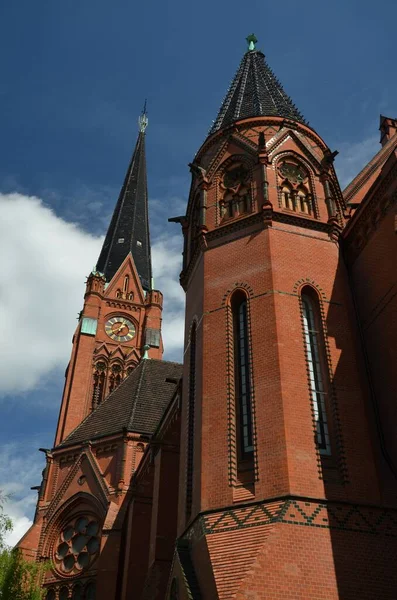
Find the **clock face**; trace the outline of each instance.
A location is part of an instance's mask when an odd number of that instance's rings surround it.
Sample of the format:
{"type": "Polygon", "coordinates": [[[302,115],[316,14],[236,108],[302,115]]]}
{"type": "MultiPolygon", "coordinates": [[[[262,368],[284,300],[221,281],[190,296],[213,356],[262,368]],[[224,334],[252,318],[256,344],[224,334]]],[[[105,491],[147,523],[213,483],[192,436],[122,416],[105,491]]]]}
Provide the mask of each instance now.
{"type": "Polygon", "coordinates": [[[128,342],[134,337],[136,332],[134,324],[126,318],[121,316],[115,316],[108,320],[105,325],[105,330],[108,336],[114,340],[118,342],[128,342]]]}

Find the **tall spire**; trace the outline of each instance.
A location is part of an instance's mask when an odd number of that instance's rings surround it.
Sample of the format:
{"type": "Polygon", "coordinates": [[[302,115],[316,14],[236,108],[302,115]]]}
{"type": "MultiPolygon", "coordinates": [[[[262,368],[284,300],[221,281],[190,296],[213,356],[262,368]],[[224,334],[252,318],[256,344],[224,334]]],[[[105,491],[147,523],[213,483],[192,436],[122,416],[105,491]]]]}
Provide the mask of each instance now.
{"type": "Polygon", "coordinates": [[[131,252],[144,289],[149,290],[151,286],[152,274],[150,241],[148,215],[148,201],[145,148],[145,132],[148,122],[145,100],[144,108],[139,118],[139,133],[135,148],[105,239],[97,264],[96,269],[104,274],[107,281],[110,281],[128,254],[131,252]]]}
{"type": "Polygon", "coordinates": [[[303,117],[293,103],[291,99],[284,91],[280,83],[268,65],[262,52],[256,49],[257,40],[254,34],[247,36],[248,49],[231,84],[217,116],[210,130],[210,134],[241,119],[258,116],[278,116],[306,123],[303,117]]]}

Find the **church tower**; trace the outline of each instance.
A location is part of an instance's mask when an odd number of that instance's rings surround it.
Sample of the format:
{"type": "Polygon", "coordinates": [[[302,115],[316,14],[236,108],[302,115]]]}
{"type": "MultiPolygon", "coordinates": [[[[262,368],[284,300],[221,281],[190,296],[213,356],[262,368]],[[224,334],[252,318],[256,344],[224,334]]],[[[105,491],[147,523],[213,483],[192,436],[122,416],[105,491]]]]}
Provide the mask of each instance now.
{"type": "Polygon", "coordinates": [[[178,518],[179,562],[175,560],[171,591],[193,570],[203,599],[252,599],[384,597],[379,579],[375,595],[369,564],[381,571],[385,552],[393,552],[391,539],[369,535],[370,523],[387,521],[383,508],[372,418],[355,313],[339,237],[346,220],[346,208],[333,165],[335,154],[303,117],[272,72],[254,36],[247,37],[249,45],[208,136],[191,163],[192,181],[186,216],[178,217],[184,233],[184,259],[181,283],[186,292],[185,351],[183,391],[180,484],[178,518]]]}
{"type": "Polygon", "coordinates": [[[139,120],[139,133],[135,148],[103,245],[96,267],[87,279],[84,304],[73,340],[71,359],[66,372],[66,379],[55,442],[59,444],[133,370],[144,353],[145,344],[150,358],[162,359],[161,318],[163,301],[161,292],[152,289],[153,285],[148,214],[148,203],[145,146],[145,133],[148,121],[145,109],[139,120]]]}
{"type": "MultiPolygon", "coordinates": [[[[33,525],[17,545],[27,558],[38,561],[48,561],[52,564],[43,579],[46,600],[103,600],[118,597],[118,572],[121,552],[124,544],[122,529],[129,497],[131,479],[139,464],[159,419],[175,393],[181,374],[181,365],[161,360],[163,350],[161,332],[162,294],[153,288],[148,219],[148,201],[146,177],[145,132],[148,122],[145,110],[140,117],[138,139],[97,265],[87,279],[83,307],[74,336],[71,359],[68,365],[54,448],[44,449],[46,460],[41,485],[37,487],[38,499],[33,525]]],[[[150,498],[143,505],[142,514],[150,514],[150,498]]]]}

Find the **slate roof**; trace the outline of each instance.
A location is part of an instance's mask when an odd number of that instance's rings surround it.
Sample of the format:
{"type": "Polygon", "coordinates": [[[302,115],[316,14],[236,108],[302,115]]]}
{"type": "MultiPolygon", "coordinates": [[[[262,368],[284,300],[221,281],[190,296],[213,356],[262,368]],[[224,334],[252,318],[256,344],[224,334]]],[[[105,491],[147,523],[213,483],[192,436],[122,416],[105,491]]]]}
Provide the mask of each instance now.
{"type": "Polygon", "coordinates": [[[212,134],[224,127],[229,125],[238,120],[250,117],[261,116],[279,116],[298,121],[305,124],[306,122],[290,98],[284,91],[280,83],[266,62],[264,54],[258,50],[249,50],[244,55],[239,68],[231,84],[217,116],[211,128],[209,133],[212,134]]]}
{"type": "Polygon", "coordinates": [[[96,270],[104,274],[108,282],[110,281],[128,254],[131,252],[144,290],[149,290],[151,285],[152,273],[148,212],[148,201],[145,144],[145,132],[140,130],[135,148],[104,242],[96,267],[96,270]]]}
{"type": "Polygon", "coordinates": [[[182,365],[178,363],[152,359],[143,359],[128,377],[75,429],[68,435],[58,447],[84,442],[123,431],[123,429],[132,432],[147,434],[152,434],[155,430],[176,390],[179,381],[182,376],[182,365]]]}

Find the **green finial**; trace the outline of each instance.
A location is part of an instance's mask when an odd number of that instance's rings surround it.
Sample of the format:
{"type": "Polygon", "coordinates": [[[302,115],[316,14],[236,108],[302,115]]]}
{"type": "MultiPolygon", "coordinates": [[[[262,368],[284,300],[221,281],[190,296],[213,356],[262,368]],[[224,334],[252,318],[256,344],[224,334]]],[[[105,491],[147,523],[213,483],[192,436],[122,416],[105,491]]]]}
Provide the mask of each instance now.
{"type": "Polygon", "coordinates": [[[147,102],[145,98],[145,100],[144,107],[140,116],[138,120],[139,128],[140,132],[144,133],[147,127],[148,123],[147,113],[146,106],[147,102]]]}
{"type": "Polygon", "coordinates": [[[249,34],[251,35],[247,36],[246,40],[248,44],[248,51],[252,51],[256,49],[256,44],[258,40],[254,34],[249,34]]]}

